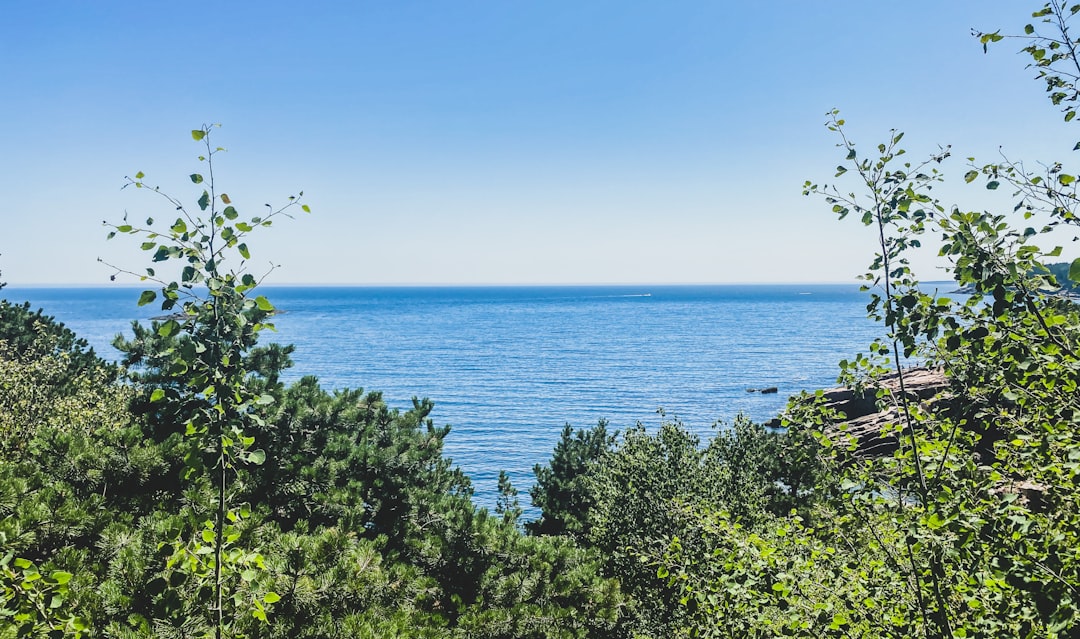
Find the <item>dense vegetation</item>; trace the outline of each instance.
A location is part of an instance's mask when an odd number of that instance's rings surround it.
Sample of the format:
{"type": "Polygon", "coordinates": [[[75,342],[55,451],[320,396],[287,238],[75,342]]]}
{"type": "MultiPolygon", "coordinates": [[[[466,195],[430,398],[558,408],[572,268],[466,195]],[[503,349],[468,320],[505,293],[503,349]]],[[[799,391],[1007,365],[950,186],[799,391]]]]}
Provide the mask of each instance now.
{"type": "MultiPolygon", "coordinates": [[[[0,639],[19,636],[154,637],[597,637],[1080,637],[1080,311],[1055,293],[1066,278],[1080,282],[1080,260],[1057,266],[1061,249],[1042,250],[1033,243],[1048,231],[1078,225],[1076,179],[1058,162],[1035,174],[1011,162],[969,167],[966,182],[1013,189],[1018,213],[1032,226],[1014,230],[1007,216],[945,208],[930,195],[948,151],[908,163],[896,131],[868,156],[847,137],[841,117],[829,115],[844,155],[833,185],[806,184],[842,217],[853,215],[879,231],[880,244],[865,277],[872,315],[882,320],[883,338],[843,365],[842,379],[861,389],[888,373],[899,379],[897,391],[876,391],[895,453],[864,455],[819,393],[792,399],[779,431],[738,419],[704,442],[677,422],[613,432],[605,422],[580,431],[568,426],[529,494],[542,516],[522,523],[517,491],[503,475],[494,513],[472,505],[470,481],[441,454],[448,428],[433,425],[427,399],[405,411],[389,410],[377,392],[323,390],[314,376],[283,385],[291,348],[258,345],[259,332],[273,321],[273,303],[256,293],[264,275],[248,273],[249,236],[304,206],[296,198],[262,216],[245,217],[215,185],[210,129],[193,130],[208,170],[191,175],[198,211],[154,188],[147,191],[168,201],[169,222],[110,225],[112,235],[137,237],[154,265],[133,274],[154,284],[139,303],[160,303],[167,316],[116,340],[124,360],[106,364],[66,328],[25,304],[0,301],[0,639]],[[905,256],[935,229],[958,284],[973,292],[961,299],[935,298],[921,290],[905,256]],[[935,400],[917,400],[903,384],[912,360],[942,372],[949,389],[935,400]]],[[[1051,1],[1019,37],[1066,122],[1075,118],[1080,68],[1067,24],[1080,7],[1051,1]]],[[[1006,37],[988,32],[978,37],[987,46],[1006,37]]],[[[140,172],[129,185],[147,187],[140,172]]]]}
{"type": "Polygon", "coordinates": [[[1074,294],[1080,292],[1080,282],[1075,281],[1069,276],[1071,264],[1068,262],[1055,262],[1044,265],[1053,277],[1054,281],[1063,291],[1074,294]]]}

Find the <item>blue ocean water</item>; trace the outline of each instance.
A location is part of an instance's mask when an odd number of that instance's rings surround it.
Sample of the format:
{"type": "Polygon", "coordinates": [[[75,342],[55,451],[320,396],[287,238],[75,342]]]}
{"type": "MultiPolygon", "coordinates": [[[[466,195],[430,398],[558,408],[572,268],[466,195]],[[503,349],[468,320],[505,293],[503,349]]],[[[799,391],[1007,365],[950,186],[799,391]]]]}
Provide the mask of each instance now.
{"type": "MultiPolygon", "coordinates": [[[[659,409],[708,438],[717,421],[730,422],[739,412],[761,422],[777,415],[791,394],[834,385],[839,361],[865,349],[882,328],[865,317],[867,297],[856,285],[772,285],[642,286],[564,287],[264,287],[260,289],[283,313],[267,340],[297,345],[289,380],[314,373],[325,387],[379,389],[392,407],[409,408],[413,396],[433,399],[435,423],[453,425],[445,451],[473,480],[479,505],[494,505],[499,469],[507,470],[527,507],[533,465],[547,461],[565,423],[584,428],[606,418],[611,428],[624,429],[640,421],[650,428],[660,423],[659,409]],[[747,394],[746,388],[779,387],[776,395],[747,394]]],[[[11,301],[30,301],[70,327],[107,358],[117,357],[109,343],[117,333],[128,332],[131,320],[145,321],[161,311],[136,305],[138,288],[8,288],[1,294],[11,301]]]]}

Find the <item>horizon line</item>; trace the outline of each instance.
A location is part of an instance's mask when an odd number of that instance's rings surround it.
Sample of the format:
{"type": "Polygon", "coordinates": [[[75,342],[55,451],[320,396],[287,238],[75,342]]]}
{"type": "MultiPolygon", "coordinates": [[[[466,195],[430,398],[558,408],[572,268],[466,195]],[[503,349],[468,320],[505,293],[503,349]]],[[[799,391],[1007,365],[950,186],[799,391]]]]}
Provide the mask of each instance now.
{"type": "MultiPolygon", "coordinates": [[[[344,283],[340,282],[289,282],[260,284],[258,288],[291,287],[353,288],[511,288],[544,287],[596,287],[701,286],[773,286],[822,285],[861,285],[866,283],[860,280],[773,281],[743,281],[683,282],[528,282],[520,283],[498,282],[461,282],[457,283],[433,282],[402,283],[398,282],[383,283],[373,282],[344,283]]],[[[34,283],[18,283],[6,282],[0,292],[1,296],[3,289],[58,288],[158,288],[158,286],[135,282],[67,283],[40,282],[34,283]]],[[[955,283],[955,280],[924,280],[921,284],[955,283]]]]}

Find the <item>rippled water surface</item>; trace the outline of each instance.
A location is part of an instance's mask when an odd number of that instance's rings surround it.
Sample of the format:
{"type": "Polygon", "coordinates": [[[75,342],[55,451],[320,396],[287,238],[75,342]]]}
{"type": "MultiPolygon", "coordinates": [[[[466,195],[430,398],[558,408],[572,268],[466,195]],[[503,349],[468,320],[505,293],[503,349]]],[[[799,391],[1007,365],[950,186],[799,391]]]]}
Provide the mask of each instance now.
{"type": "MultiPolygon", "coordinates": [[[[605,417],[614,428],[659,424],[659,408],[707,437],[717,419],[728,422],[740,412],[760,421],[775,416],[791,393],[834,385],[838,361],[864,349],[880,328],[865,318],[866,295],[854,285],[726,285],[692,286],[401,288],[341,287],[265,287],[261,290],[284,312],[269,340],[296,344],[295,364],[287,379],[314,373],[325,387],[381,390],[392,407],[409,407],[413,396],[432,398],[435,422],[453,425],[445,450],[473,479],[479,504],[494,504],[498,471],[505,468],[527,502],[533,464],[546,462],[565,422],[583,428],[605,417]],[[746,388],[779,387],[778,395],[747,393],[746,388]]],[[[5,288],[1,294],[13,301],[29,300],[68,325],[108,358],[117,356],[108,343],[134,320],[145,320],[156,311],[136,307],[137,288],[5,288]]]]}

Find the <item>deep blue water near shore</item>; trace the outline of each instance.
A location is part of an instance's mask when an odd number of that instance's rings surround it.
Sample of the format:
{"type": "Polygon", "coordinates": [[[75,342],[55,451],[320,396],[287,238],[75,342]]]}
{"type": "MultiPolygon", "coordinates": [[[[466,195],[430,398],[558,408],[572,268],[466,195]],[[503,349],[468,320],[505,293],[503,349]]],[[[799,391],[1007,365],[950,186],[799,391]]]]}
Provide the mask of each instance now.
{"type": "MultiPolygon", "coordinates": [[[[267,340],[296,344],[295,363],[286,380],[314,373],[325,387],[379,389],[392,407],[408,408],[414,395],[435,401],[434,422],[453,425],[445,451],[473,480],[479,505],[494,505],[498,470],[507,469],[527,508],[533,465],[547,461],[565,423],[584,428],[605,417],[612,428],[625,429],[640,421],[652,428],[660,423],[659,408],[707,438],[717,420],[729,422],[741,412],[758,421],[774,417],[792,393],[834,385],[838,361],[864,350],[881,328],[865,317],[866,296],[854,285],[641,286],[567,287],[263,287],[260,291],[286,312],[277,319],[278,332],[265,334],[267,340]],[[777,395],[747,394],[746,387],[779,387],[777,395]]],[[[137,307],[138,288],[27,288],[7,287],[0,294],[11,301],[29,301],[66,324],[109,359],[117,356],[109,344],[115,334],[127,331],[132,319],[144,320],[160,312],[153,307],[137,307]]]]}

